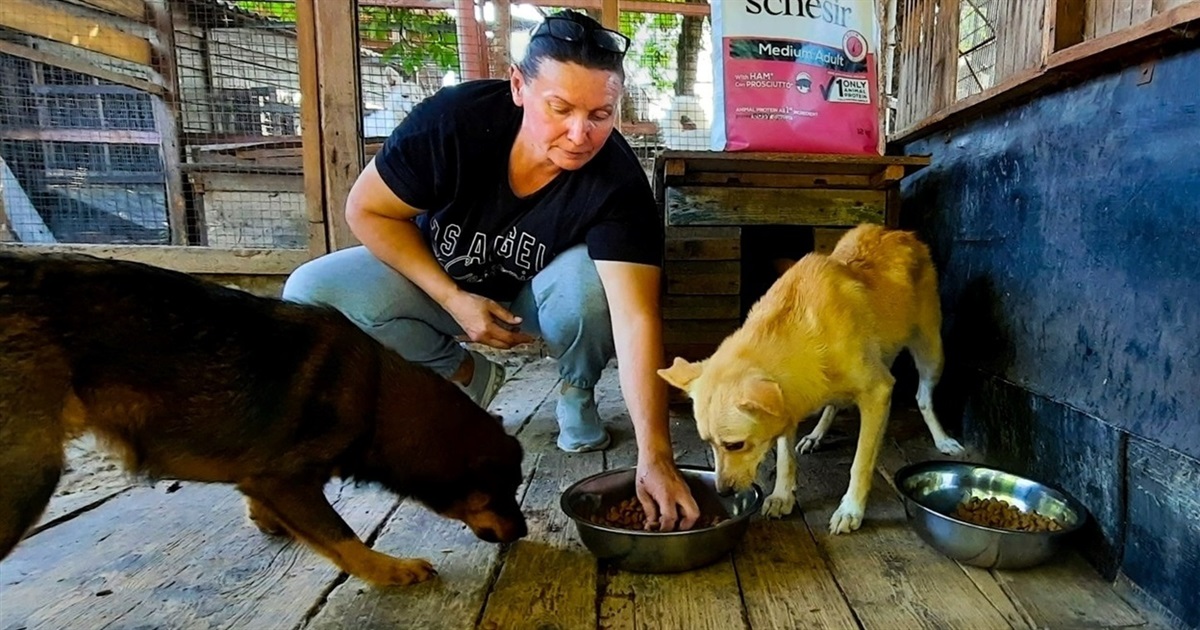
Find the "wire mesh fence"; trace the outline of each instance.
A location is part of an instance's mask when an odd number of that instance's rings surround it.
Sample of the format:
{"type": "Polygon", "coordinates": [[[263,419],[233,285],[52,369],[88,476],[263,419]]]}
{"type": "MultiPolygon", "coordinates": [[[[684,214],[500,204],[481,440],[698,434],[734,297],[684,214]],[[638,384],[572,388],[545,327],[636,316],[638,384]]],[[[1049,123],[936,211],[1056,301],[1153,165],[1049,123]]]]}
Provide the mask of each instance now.
{"type": "MultiPolygon", "coordinates": [[[[178,244],[222,248],[308,248],[309,231],[302,162],[303,141],[315,137],[302,129],[296,0],[153,0],[97,3],[72,0],[4,0],[0,12],[0,239],[32,243],[178,244]]],[[[357,0],[363,144],[368,158],[415,104],[444,86],[481,77],[507,77],[509,64],[522,56],[532,30],[544,17],[565,8],[494,0],[451,2],[444,0],[357,0]]],[[[674,13],[621,12],[620,28],[633,42],[626,61],[627,89],[621,108],[621,129],[649,171],[658,153],[667,148],[707,149],[712,109],[711,37],[706,3],[674,13]]],[[[600,20],[599,5],[581,8],[600,20]]]]}

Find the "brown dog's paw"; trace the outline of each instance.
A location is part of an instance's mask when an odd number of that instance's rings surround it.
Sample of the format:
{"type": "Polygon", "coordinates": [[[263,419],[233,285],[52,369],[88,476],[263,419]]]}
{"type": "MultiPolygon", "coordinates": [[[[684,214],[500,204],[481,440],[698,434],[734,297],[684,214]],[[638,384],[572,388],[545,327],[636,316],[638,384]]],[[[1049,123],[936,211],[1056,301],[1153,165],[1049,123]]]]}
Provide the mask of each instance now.
{"type": "Polygon", "coordinates": [[[380,554],[358,577],[377,586],[405,586],[426,581],[438,574],[431,563],[423,559],[395,558],[380,554]]]}
{"type": "Polygon", "coordinates": [[[247,497],[246,501],[247,515],[248,519],[261,531],[269,535],[278,536],[288,536],[289,532],[287,530],[273,513],[267,508],[255,500],[247,497]]]}

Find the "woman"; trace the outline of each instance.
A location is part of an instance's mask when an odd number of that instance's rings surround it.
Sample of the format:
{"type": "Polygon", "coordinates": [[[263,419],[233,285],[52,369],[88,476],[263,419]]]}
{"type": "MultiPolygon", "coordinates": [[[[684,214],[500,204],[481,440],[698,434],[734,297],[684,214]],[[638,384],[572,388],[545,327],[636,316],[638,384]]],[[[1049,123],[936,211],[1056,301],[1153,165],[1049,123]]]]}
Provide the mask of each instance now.
{"type": "Polygon", "coordinates": [[[332,305],[405,358],[427,366],[455,382],[486,408],[504,380],[503,368],[455,342],[459,336],[503,350],[542,337],[557,360],[564,384],[556,407],[560,448],[573,453],[606,448],[611,441],[595,408],[594,387],[609,359],[618,358],[620,381],[638,443],[637,492],[650,522],[664,529],[690,528],[699,516],[697,505],[674,463],[667,419],[666,385],[655,373],[663,361],[659,299],[663,241],[662,226],[648,182],[630,147],[613,129],[623,89],[623,59],[629,40],[582,14],[568,11],[548,18],[534,31],[524,59],[512,68],[510,80],[478,80],[441,90],[415,107],[360,176],[347,197],[346,222],[363,245],[326,255],[297,269],[285,286],[285,299],[332,305]]]}

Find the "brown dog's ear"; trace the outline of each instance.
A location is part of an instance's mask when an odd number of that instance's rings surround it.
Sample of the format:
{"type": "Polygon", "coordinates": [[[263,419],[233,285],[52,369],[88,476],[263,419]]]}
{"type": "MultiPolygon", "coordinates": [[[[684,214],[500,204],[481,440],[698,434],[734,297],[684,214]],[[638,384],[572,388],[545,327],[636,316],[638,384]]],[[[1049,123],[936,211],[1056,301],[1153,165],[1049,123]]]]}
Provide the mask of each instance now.
{"type": "Polygon", "coordinates": [[[689,387],[694,380],[699,377],[703,370],[704,362],[691,363],[684,359],[676,357],[671,367],[657,370],[657,374],[672,386],[689,393],[689,387]]]}
{"type": "Polygon", "coordinates": [[[739,408],[747,413],[755,411],[778,417],[784,416],[785,410],[782,389],[776,381],[760,376],[747,378],[743,385],[742,397],[738,404],[739,408]]]}

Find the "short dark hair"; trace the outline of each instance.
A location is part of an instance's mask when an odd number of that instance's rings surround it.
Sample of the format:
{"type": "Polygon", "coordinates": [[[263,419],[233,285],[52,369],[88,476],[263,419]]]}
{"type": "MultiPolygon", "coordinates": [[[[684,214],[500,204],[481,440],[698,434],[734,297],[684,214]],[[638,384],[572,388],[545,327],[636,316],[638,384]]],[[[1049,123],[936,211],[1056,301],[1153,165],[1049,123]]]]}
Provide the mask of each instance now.
{"type": "MultiPolygon", "coordinates": [[[[624,54],[605,49],[594,43],[591,38],[586,37],[579,41],[569,41],[544,34],[539,35],[539,30],[544,28],[544,23],[533,31],[535,36],[531,38],[523,58],[516,64],[522,73],[529,78],[537,78],[540,65],[545,58],[564,63],[575,63],[591,69],[614,72],[624,80],[625,76],[623,65],[624,54]]],[[[547,17],[555,19],[566,19],[582,25],[587,32],[605,29],[600,23],[586,14],[570,10],[564,10],[547,17]]]]}

